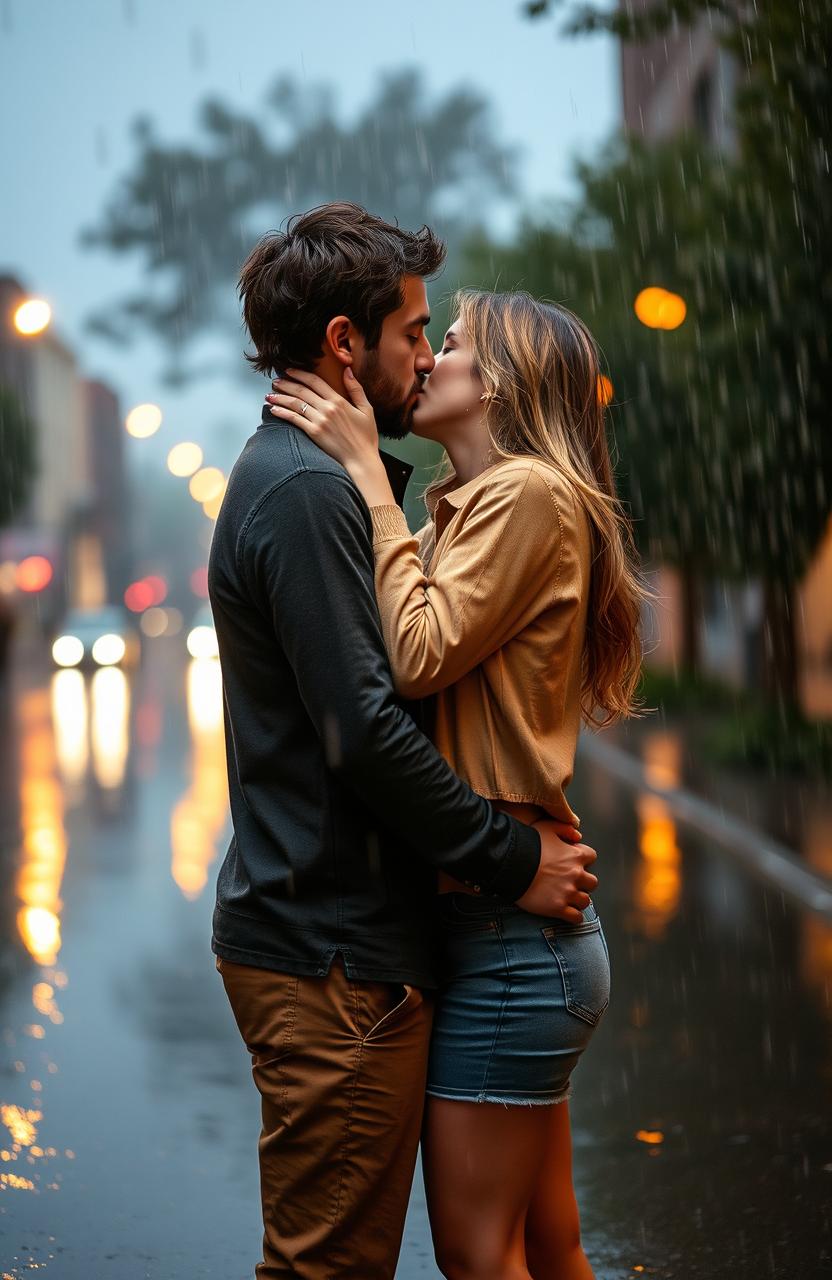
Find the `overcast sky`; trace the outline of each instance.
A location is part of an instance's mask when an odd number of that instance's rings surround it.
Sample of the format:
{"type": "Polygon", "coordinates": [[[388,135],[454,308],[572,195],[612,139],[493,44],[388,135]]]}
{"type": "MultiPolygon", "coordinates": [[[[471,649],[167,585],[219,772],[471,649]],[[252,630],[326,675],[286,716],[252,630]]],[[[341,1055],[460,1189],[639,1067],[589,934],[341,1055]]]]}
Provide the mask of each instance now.
{"type": "Polygon", "coordinates": [[[531,23],[521,16],[519,0],[424,0],[420,5],[361,0],[351,5],[323,0],[0,0],[0,151],[3,195],[0,204],[0,271],[12,271],[30,290],[51,300],[58,329],[77,353],[86,372],[109,380],[127,407],[142,400],[158,400],[167,416],[159,437],[130,446],[155,453],[186,437],[233,456],[259,417],[259,387],[253,383],[250,397],[239,385],[211,383],[209,390],[173,394],[159,381],[160,358],[150,341],[124,353],[84,334],[83,319],[103,302],[129,291],[139,267],[79,248],[78,229],[96,222],[103,202],[132,159],[128,125],[139,113],[152,115],[165,141],[193,138],[198,104],[210,93],[241,109],[258,109],[268,86],[278,73],[332,85],[347,118],[371,98],[379,73],[406,65],[421,68],[432,97],[465,82],[491,98],[500,139],[519,146],[522,192],[527,201],[569,194],[571,157],[593,152],[618,124],[619,85],[616,49],[608,38],[563,39],[551,19],[531,23]]]}

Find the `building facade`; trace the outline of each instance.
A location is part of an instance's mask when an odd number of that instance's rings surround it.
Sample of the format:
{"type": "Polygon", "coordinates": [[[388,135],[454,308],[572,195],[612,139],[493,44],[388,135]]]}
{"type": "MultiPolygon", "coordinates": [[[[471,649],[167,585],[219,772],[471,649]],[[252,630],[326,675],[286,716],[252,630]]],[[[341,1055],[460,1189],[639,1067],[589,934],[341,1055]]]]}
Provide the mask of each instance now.
{"type": "MultiPolygon", "coordinates": [[[[701,17],[693,26],[678,29],[639,44],[627,42],[620,46],[621,85],[623,122],[627,132],[649,139],[661,139],[693,128],[709,141],[729,152],[736,146],[731,114],[738,74],[736,64],[715,39],[714,22],[701,17]]],[[[653,0],[630,0],[633,12],[646,9],[653,0]]]]}
{"type": "Polygon", "coordinates": [[[28,500],[0,533],[0,564],[9,567],[35,555],[49,560],[53,577],[31,606],[46,631],[68,607],[94,607],[120,598],[126,584],[130,555],[129,505],[121,423],[117,397],[106,385],[85,378],[72,351],[51,326],[36,336],[23,336],[16,331],[12,315],[27,295],[21,283],[11,276],[0,276],[0,384],[16,397],[34,433],[35,474],[28,500]]]}

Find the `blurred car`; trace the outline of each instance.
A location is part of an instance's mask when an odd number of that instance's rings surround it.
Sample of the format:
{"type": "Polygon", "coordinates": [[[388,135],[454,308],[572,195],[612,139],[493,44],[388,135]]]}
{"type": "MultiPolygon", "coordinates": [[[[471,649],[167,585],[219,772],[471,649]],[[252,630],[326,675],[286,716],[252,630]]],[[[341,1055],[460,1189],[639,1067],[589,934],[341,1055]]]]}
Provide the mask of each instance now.
{"type": "Polygon", "coordinates": [[[139,637],[125,610],[117,606],[104,606],[96,609],[75,609],[67,612],[56,634],[52,647],[52,657],[56,666],[64,668],[74,667],[93,668],[108,666],[134,667],[139,661],[141,647],[139,637]]]}
{"type": "Polygon", "coordinates": [[[209,605],[205,604],[196,612],[186,638],[187,650],[191,657],[200,659],[209,658],[218,658],[218,644],[211,610],[209,605]]]}

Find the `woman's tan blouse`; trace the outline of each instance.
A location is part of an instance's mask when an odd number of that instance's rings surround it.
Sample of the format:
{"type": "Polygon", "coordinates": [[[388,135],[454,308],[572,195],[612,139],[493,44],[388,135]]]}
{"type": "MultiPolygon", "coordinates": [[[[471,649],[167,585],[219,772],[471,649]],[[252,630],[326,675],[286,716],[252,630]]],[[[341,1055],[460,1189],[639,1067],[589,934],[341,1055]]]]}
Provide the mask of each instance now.
{"type": "Polygon", "coordinates": [[[436,694],[435,744],[461,778],[486,799],[538,805],[566,821],[576,821],[564,795],[572,776],[580,719],[581,674],[591,556],[591,540],[587,517],[557,469],[539,459],[521,458],[499,462],[460,488],[454,475],[430,496],[431,522],[412,536],[399,506],[372,507],[376,588],[385,638],[396,688],[411,700],[436,694]]]}

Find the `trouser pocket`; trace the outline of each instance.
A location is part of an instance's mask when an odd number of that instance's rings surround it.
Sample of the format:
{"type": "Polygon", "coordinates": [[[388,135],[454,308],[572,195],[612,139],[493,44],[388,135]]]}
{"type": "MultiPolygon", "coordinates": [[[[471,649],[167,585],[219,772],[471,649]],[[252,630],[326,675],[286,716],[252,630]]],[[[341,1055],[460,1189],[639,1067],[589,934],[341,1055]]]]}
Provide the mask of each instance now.
{"type": "Polygon", "coordinates": [[[382,1014],[364,1036],[365,1043],[376,1040],[393,1031],[405,1017],[423,1001],[422,993],[416,988],[408,984],[390,984],[393,990],[390,997],[394,1002],[391,1008],[382,1014]]]}
{"type": "Polygon", "coordinates": [[[380,982],[370,982],[360,980],[350,983],[353,1005],[353,1021],[358,1035],[365,1043],[379,1039],[394,1031],[414,1011],[423,1003],[423,995],[419,989],[409,984],[380,982]]]}

